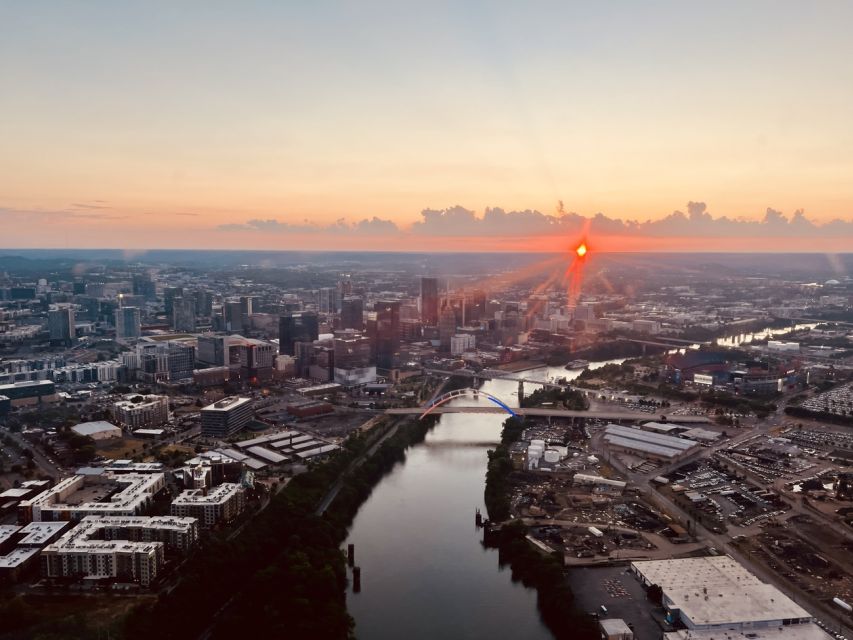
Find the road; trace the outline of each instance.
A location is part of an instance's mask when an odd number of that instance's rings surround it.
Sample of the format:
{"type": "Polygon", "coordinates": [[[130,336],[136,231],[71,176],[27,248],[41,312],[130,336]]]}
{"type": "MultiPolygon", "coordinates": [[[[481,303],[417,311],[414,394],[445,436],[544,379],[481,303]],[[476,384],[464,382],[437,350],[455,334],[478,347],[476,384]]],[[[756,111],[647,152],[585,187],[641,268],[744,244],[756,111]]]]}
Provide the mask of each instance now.
{"type": "Polygon", "coordinates": [[[33,452],[33,459],[36,465],[42,472],[57,481],[63,474],[61,469],[54,463],[49,460],[45,454],[40,451],[38,447],[24,439],[19,433],[13,432],[6,430],[5,433],[7,433],[21,450],[28,449],[33,452]]]}

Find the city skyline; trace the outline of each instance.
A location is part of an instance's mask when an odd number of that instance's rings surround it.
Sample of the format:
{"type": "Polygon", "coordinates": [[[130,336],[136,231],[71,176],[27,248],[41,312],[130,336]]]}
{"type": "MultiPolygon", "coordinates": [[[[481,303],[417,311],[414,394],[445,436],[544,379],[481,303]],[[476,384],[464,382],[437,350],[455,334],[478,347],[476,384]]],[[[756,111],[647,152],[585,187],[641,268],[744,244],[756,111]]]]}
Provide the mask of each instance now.
{"type": "Polygon", "coordinates": [[[2,7],[0,18],[10,29],[0,48],[0,76],[9,90],[0,112],[5,151],[0,158],[0,219],[3,247],[313,249],[472,251],[555,251],[591,232],[593,251],[843,251],[853,239],[853,148],[847,115],[853,107],[853,47],[845,34],[853,9],[842,2],[813,7],[791,2],[722,3],[708,9],[664,1],[650,5],[545,3],[530,11],[507,4],[443,4],[397,12],[393,4],[300,6],[262,2],[200,11],[198,6],[56,2],[48,13],[37,5],[2,7]],[[496,225],[481,221],[496,210],[541,213],[496,225]],[[746,223],[710,223],[709,216],[746,223]]]}

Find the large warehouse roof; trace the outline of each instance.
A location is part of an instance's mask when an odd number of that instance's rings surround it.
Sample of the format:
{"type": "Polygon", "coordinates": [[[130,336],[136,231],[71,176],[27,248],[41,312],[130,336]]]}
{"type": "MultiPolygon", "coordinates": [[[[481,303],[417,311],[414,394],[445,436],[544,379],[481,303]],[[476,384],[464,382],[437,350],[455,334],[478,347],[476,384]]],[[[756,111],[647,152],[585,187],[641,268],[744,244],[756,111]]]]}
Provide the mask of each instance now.
{"type": "Polygon", "coordinates": [[[606,435],[605,440],[614,445],[620,446],[647,453],[669,458],[677,457],[683,453],[681,450],[674,449],[641,441],[613,435],[606,435]]]}
{"type": "Polygon", "coordinates": [[[727,556],[708,557],[634,562],[631,568],[649,584],[656,584],[661,587],[670,608],[680,610],[682,617],[690,621],[689,626],[702,626],[796,619],[811,619],[811,615],[804,609],[773,586],[762,582],[739,563],[727,556]]]}
{"type": "Polygon", "coordinates": [[[72,430],[79,435],[88,436],[105,432],[115,434],[121,436],[121,429],[115,425],[105,421],[94,421],[92,422],[85,422],[72,427],[72,430]]]}
{"type": "Polygon", "coordinates": [[[692,440],[665,435],[613,424],[606,425],[606,433],[618,436],[665,447],[678,450],[685,451],[699,444],[692,440]]]}

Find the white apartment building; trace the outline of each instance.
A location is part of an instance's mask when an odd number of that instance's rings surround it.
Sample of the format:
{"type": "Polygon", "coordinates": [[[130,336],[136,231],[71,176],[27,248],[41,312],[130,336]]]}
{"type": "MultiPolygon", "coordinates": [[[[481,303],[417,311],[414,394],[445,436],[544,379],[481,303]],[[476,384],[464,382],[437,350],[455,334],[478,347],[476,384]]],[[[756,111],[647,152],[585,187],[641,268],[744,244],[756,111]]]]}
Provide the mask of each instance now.
{"type": "Polygon", "coordinates": [[[245,506],[245,494],[243,489],[240,485],[232,483],[224,483],[212,488],[190,489],[184,491],[172,501],[170,513],[174,516],[197,518],[203,528],[210,528],[218,523],[231,521],[242,512],[245,506]]]}

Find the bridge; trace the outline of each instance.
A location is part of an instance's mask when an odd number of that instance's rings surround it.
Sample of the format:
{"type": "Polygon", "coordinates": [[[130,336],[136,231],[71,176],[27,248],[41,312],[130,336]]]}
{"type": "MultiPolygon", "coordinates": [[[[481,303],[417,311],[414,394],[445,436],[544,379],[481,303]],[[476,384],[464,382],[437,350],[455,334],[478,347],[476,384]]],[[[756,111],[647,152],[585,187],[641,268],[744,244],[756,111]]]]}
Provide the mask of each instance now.
{"type": "MultiPolygon", "coordinates": [[[[570,385],[522,377],[506,371],[491,369],[487,369],[477,372],[468,369],[446,370],[424,368],[423,372],[428,375],[455,376],[469,377],[473,379],[475,384],[480,380],[498,379],[538,385],[549,388],[572,388],[570,385]]],[[[576,389],[580,391],[583,389],[576,389]]]]}
{"type": "MultiPolygon", "coordinates": [[[[529,408],[510,407],[513,413],[518,416],[533,416],[567,418],[583,418],[607,420],[618,422],[660,421],[664,420],[678,424],[707,424],[711,421],[706,416],[678,415],[672,415],[642,412],[597,410],[581,411],[545,407],[529,408]]],[[[445,406],[433,408],[429,414],[449,414],[453,413],[468,414],[507,414],[506,410],[497,406],[482,405],[476,406],[445,406]]],[[[424,415],[424,407],[400,407],[385,409],[385,415],[424,415]]]]}
{"type": "MultiPolygon", "coordinates": [[[[450,391],[434,398],[423,407],[399,408],[386,409],[386,415],[418,415],[422,418],[430,414],[459,413],[504,413],[514,416],[532,416],[574,418],[587,418],[625,422],[661,420],[669,420],[670,416],[638,411],[622,411],[597,409],[589,410],[572,410],[553,407],[511,407],[492,394],[473,388],[465,388],[450,391]],[[463,397],[484,398],[490,401],[493,405],[455,406],[448,406],[449,401],[463,397]]],[[[701,416],[671,416],[678,423],[709,423],[708,418],[701,416]]]]}

